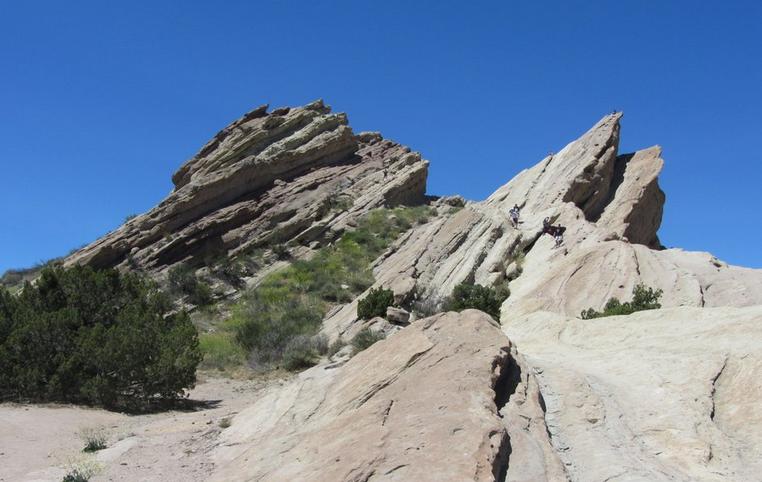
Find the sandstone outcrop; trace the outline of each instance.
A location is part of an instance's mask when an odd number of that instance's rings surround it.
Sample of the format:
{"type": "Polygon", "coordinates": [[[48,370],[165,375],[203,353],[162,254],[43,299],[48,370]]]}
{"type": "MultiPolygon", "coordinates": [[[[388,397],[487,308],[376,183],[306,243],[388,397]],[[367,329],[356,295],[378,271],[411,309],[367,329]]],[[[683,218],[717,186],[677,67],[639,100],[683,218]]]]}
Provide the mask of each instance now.
{"type": "Polygon", "coordinates": [[[762,469],[762,406],[758,403],[762,390],[759,380],[762,373],[762,306],[742,308],[705,308],[685,307],[640,312],[632,315],[590,320],[569,319],[554,313],[538,312],[522,317],[507,317],[503,329],[517,345],[529,366],[528,379],[534,383],[543,399],[545,425],[550,436],[550,446],[542,431],[523,430],[523,436],[536,441],[522,458],[514,450],[511,459],[519,478],[512,478],[510,471],[507,480],[521,480],[521,462],[541,459],[549,449],[561,459],[569,480],[685,481],[758,480],[762,469]]]}
{"type": "MultiPolygon", "coordinates": [[[[505,313],[527,313],[542,309],[574,317],[588,307],[601,308],[611,296],[627,300],[634,285],[640,282],[664,290],[663,306],[746,306],[762,302],[762,271],[730,266],[705,253],[693,253],[663,248],[657,236],[665,197],[658,184],[658,175],[663,165],[660,147],[653,147],[627,155],[618,153],[621,113],[607,115],[580,138],[521,173],[482,202],[471,202],[407,233],[375,265],[377,285],[391,288],[399,302],[407,306],[420,299],[432,303],[447,297],[459,282],[469,281],[485,285],[505,284],[512,294],[503,307],[505,313]],[[543,218],[566,227],[564,246],[555,249],[552,237],[541,235],[543,218]],[[509,223],[507,212],[514,205],[521,207],[521,218],[517,229],[509,223]]],[[[331,337],[355,333],[355,306],[349,305],[326,320],[325,331],[331,337]]]]}
{"type": "Polygon", "coordinates": [[[508,432],[499,413],[513,387],[516,373],[510,343],[494,320],[479,311],[468,310],[461,313],[446,313],[418,321],[355,356],[343,366],[319,366],[302,373],[281,389],[271,393],[235,417],[214,454],[216,470],[214,480],[225,481],[248,480],[272,481],[295,480],[330,481],[404,480],[429,481],[463,480],[490,481],[504,477],[508,455],[508,432]]]}
{"type": "Polygon", "coordinates": [[[408,148],[384,139],[377,133],[353,134],[345,114],[334,114],[320,100],[303,107],[277,109],[268,113],[266,105],[253,110],[221,131],[173,175],[174,191],[151,211],[130,220],[116,230],[70,256],[66,264],[84,263],[97,267],[127,266],[156,271],[182,261],[199,265],[208,259],[231,256],[251,248],[289,242],[303,245],[335,238],[347,225],[372,209],[383,206],[424,202],[428,163],[408,148]]]}

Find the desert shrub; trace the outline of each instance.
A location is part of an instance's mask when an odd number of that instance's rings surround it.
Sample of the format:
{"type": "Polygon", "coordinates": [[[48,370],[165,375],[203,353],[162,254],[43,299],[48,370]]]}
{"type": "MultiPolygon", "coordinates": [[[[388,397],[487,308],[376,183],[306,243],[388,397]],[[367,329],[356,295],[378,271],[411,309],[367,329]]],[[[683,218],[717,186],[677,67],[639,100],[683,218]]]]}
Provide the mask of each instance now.
{"type": "Polygon", "coordinates": [[[368,328],[364,328],[357,333],[353,338],[351,342],[354,354],[361,352],[377,342],[382,340],[386,337],[382,332],[374,331],[368,328]]]}
{"type": "Polygon", "coordinates": [[[331,357],[338,353],[338,352],[348,344],[342,339],[338,338],[328,346],[327,356],[331,357]]]}
{"type": "Polygon", "coordinates": [[[581,311],[580,318],[585,319],[590,319],[602,317],[622,315],[628,315],[638,311],[648,310],[661,308],[659,301],[663,293],[661,289],[655,290],[639,282],[633,289],[632,293],[633,297],[631,301],[622,303],[616,298],[610,298],[601,313],[591,308],[581,311]]]}
{"type": "Polygon", "coordinates": [[[203,306],[210,304],[213,300],[213,296],[211,288],[205,283],[198,280],[193,269],[186,265],[181,263],[173,267],[169,270],[168,277],[169,288],[174,294],[187,296],[187,301],[194,305],[203,306]]]}
{"type": "Polygon", "coordinates": [[[308,368],[317,364],[321,356],[327,354],[328,350],[327,340],[321,335],[311,337],[306,335],[299,335],[289,340],[284,350],[282,366],[286,369],[292,371],[296,371],[308,368]]]}
{"type": "Polygon", "coordinates": [[[244,263],[226,256],[223,256],[219,262],[215,264],[212,270],[215,275],[232,286],[238,288],[242,288],[244,285],[242,278],[246,273],[247,269],[244,263]]]}
{"type": "Polygon", "coordinates": [[[137,214],[130,214],[126,216],[124,222],[127,223],[133,219],[137,217],[137,214]]]}
{"type": "Polygon", "coordinates": [[[232,424],[232,419],[229,417],[225,417],[220,420],[218,425],[221,429],[225,429],[230,427],[232,424]]]}
{"type": "Polygon", "coordinates": [[[445,309],[449,311],[461,311],[469,308],[481,310],[496,319],[500,318],[500,306],[506,297],[504,293],[500,295],[494,288],[464,282],[456,286],[451,296],[445,302],[445,309]]]}
{"type": "Polygon", "coordinates": [[[416,314],[418,318],[425,318],[443,312],[443,301],[437,298],[428,296],[425,298],[419,299],[412,303],[412,311],[416,314]]]}
{"type": "Polygon", "coordinates": [[[195,369],[200,360],[197,333],[185,312],[170,314],[171,302],[152,282],[134,273],[123,274],[116,270],[97,271],[87,267],[74,267],[70,269],[55,266],[43,269],[34,285],[27,283],[19,295],[13,298],[0,288],[0,397],[78,402],[112,406],[122,403],[142,403],[156,398],[175,399],[195,384],[195,369]]]}
{"type": "Polygon", "coordinates": [[[83,440],[85,444],[82,452],[95,452],[107,448],[106,439],[106,435],[102,429],[94,428],[87,428],[89,429],[84,429],[80,432],[80,436],[83,440]]]}
{"type": "Polygon", "coordinates": [[[368,295],[357,303],[357,316],[361,319],[370,319],[379,316],[386,316],[386,309],[394,304],[394,296],[391,290],[380,288],[371,289],[368,295]]]}

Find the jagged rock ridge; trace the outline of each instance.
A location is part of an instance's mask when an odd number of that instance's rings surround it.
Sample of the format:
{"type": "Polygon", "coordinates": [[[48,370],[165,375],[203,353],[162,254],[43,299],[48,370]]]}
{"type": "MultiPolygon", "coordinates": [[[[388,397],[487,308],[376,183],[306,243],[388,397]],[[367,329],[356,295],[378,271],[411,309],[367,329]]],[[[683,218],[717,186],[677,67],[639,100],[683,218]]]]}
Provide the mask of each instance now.
{"type": "Polygon", "coordinates": [[[304,245],[317,241],[331,240],[350,223],[373,208],[401,204],[414,204],[424,202],[428,163],[408,148],[384,139],[377,133],[353,134],[345,114],[335,114],[320,100],[302,107],[277,109],[268,113],[266,105],[253,110],[221,131],[173,175],[174,191],[152,210],[129,221],[119,228],[69,257],[66,264],[86,263],[96,267],[129,266],[155,271],[182,261],[200,264],[210,257],[231,256],[253,247],[291,241],[304,245]]]}

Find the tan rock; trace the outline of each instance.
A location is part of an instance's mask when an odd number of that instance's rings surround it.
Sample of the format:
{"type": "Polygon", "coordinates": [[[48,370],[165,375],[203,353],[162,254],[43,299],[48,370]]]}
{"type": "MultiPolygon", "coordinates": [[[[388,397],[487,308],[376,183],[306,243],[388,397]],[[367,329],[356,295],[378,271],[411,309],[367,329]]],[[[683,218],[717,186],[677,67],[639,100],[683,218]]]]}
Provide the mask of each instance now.
{"type": "MultiPolygon", "coordinates": [[[[640,312],[632,315],[588,320],[571,319],[545,312],[507,319],[504,330],[517,344],[539,389],[546,411],[544,418],[550,438],[550,447],[560,458],[571,480],[606,480],[681,481],[758,480],[762,469],[762,406],[757,402],[762,395],[762,347],[758,341],[762,335],[762,306],[742,308],[675,308],[640,312]]],[[[536,441],[535,459],[548,449],[547,440],[540,432],[524,434],[536,441]]],[[[511,467],[519,463],[514,452],[511,457],[511,467]]]]}
{"type": "Polygon", "coordinates": [[[157,271],[181,261],[201,262],[210,257],[231,256],[250,248],[289,241],[306,247],[317,240],[330,241],[372,208],[424,201],[428,163],[408,148],[384,139],[378,134],[353,135],[345,114],[334,114],[320,100],[304,107],[277,109],[267,114],[267,105],[257,108],[221,131],[172,177],[176,189],[160,204],[67,258],[66,265],[85,263],[97,267],[128,266],[157,271]]]}
{"type": "Polygon", "coordinates": [[[470,310],[460,314],[449,313],[418,321],[357,355],[341,368],[317,367],[304,372],[281,389],[273,392],[236,416],[221,438],[221,444],[213,454],[216,470],[213,480],[272,480],[351,481],[370,480],[463,481],[468,480],[491,481],[506,467],[507,432],[499,415],[494,387],[501,391],[509,379],[510,343],[492,319],[480,312],[470,310]]]}

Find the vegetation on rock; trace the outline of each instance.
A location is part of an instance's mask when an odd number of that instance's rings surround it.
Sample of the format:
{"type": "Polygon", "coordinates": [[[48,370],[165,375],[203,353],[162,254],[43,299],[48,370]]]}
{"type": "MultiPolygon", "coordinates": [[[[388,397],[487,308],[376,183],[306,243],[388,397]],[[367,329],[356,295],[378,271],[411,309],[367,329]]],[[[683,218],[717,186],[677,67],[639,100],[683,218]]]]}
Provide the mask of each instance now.
{"type": "Polygon", "coordinates": [[[27,283],[19,295],[13,296],[0,287],[0,397],[41,401],[66,401],[110,406],[140,404],[157,399],[176,399],[195,383],[195,370],[201,358],[196,330],[184,312],[170,314],[171,304],[168,298],[158,290],[155,284],[136,274],[123,274],[115,270],[96,271],[89,267],[45,267],[34,284],[27,283]]]}
{"type": "Polygon", "coordinates": [[[384,333],[379,331],[374,331],[368,328],[364,328],[355,335],[352,340],[351,343],[353,350],[353,354],[356,354],[366,349],[379,341],[383,340],[385,337],[384,333]]]}
{"type": "Polygon", "coordinates": [[[259,369],[281,367],[293,370],[301,369],[326,353],[307,342],[318,332],[323,318],[330,308],[336,304],[349,302],[373,284],[372,263],[398,236],[415,224],[423,222],[432,212],[427,206],[374,210],[360,220],[356,229],[345,233],[335,244],[319,249],[311,259],[294,261],[288,267],[266,276],[258,286],[243,295],[239,303],[233,307],[233,315],[223,322],[216,332],[202,335],[200,341],[210,365],[224,366],[228,362],[239,360],[240,352],[234,344],[242,348],[252,366],[259,369]]]}
{"type": "Polygon", "coordinates": [[[213,299],[211,288],[205,283],[197,279],[194,270],[190,267],[184,264],[178,264],[169,270],[168,276],[168,280],[170,291],[180,296],[184,295],[187,296],[187,301],[192,304],[198,306],[204,306],[210,304],[213,299]]]}
{"type": "Polygon", "coordinates": [[[357,316],[361,319],[370,319],[376,317],[384,317],[388,307],[393,305],[394,301],[394,296],[391,290],[380,288],[375,289],[371,289],[368,295],[364,298],[358,301],[357,308],[357,316]]]}
{"type": "Polygon", "coordinates": [[[640,283],[633,288],[632,293],[633,297],[632,301],[622,303],[617,298],[611,297],[601,313],[592,308],[582,311],[580,315],[581,319],[590,319],[602,317],[621,315],[628,315],[638,311],[649,310],[661,308],[659,301],[663,293],[661,289],[655,290],[640,283]]]}
{"type": "Polygon", "coordinates": [[[446,299],[444,307],[446,311],[460,311],[471,308],[480,310],[488,314],[498,321],[500,317],[500,307],[503,301],[507,298],[507,294],[503,291],[499,292],[493,288],[475,284],[463,282],[455,287],[452,294],[446,299]]]}

